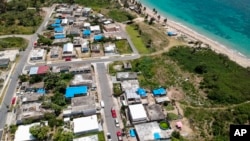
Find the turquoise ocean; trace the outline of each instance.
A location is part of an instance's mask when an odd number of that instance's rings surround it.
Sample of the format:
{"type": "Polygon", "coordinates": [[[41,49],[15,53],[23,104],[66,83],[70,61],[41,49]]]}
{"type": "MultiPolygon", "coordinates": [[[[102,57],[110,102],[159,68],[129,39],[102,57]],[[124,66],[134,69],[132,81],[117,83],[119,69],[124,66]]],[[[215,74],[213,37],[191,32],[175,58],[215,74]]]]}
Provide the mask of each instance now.
{"type": "Polygon", "coordinates": [[[160,14],[165,16],[169,19],[182,24],[194,30],[199,33],[204,35],[211,39],[220,43],[231,49],[235,52],[250,58],[250,0],[137,0],[151,9],[155,8],[158,12],[160,14]]]}

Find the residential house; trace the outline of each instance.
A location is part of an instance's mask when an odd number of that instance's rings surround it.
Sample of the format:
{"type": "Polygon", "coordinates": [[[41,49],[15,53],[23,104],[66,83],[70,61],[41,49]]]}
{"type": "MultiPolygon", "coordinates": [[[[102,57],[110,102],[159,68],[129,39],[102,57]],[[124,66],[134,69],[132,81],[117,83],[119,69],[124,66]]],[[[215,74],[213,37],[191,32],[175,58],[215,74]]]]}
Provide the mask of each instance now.
{"type": "Polygon", "coordinates": [[[132,68],[132,64],[130,62],[126,61],[124,61],[123,64],[123,69],[127,70],[131,70],[132,68]]]}
{"type": "Polygon", "coordinates": [[[89,52],[90,48],[89,45],[90,47],[89,42],[90,41],[86,41],[82,43],[81,48],[82,53],[84,53],[89,52]]]}
{"type": "Polygon", "coordinates": [[[71,67],[69,71],[70,72],[74,74],[80,74],[87,73],[91,73],[91,65],[89,64],[74,64],[76,65],[71,65],[71,67]]]}
{"type": "Polygon", "coordinates": [[[91,14],[92,10],[92,9],[88,7],[84,7],[86,8],[83,8],[82,12],[82,16],[87,17],[91,14]]]}
{"type": "Polygon", "coordinates": [[[150,121],[160,121],[166,119],[166,115],[165,115],[161,106],[157,104],[154,104],[146,106],[146,108],[148,115],[150,121]]]}
{"type": "Polygon", "coordinates": [[[10,59],[8,58],[2,58],[4,59],[0,59],[0,68],[8,68],[10,61],[10,59]]]}
{"type": "Polygon", "coordinates": [[[135,72],[117,72],[116,77],[117,81],[133,80],[136,80],[137,78],[137,73],[135,72]]]}
{"type": "Polygon", "coordinates": [[[99,131],[99,126],[98,122],[97,117],[96,115],[92,115],[92,116],[77,118],[73,119],[73,133],[76,135],[80,135],[85,133],[89,133],[93,132],[94,133],[99,131]]]}
{"type": "Polygon", "coordinates": [[[84,31],[83,29],[82,36],[84,38],[89,38],[91,34],[91,31],[89,29],[85,29],[84,31]]]}
{"type": "Polygon", "coordinates": [[[50,58],[58,58],[59,57],[60,47],[56,46],[58,47],[52,47],[50,51],[50,58]]]}
{"type": "Polygon", "coordinates": [[[104,53],[115,53],[116,51],[116,45],[113,43],[106,43],[102,46],[104,46],[104,53]]]}
{"type": "Polygon", "coordinates": [[[71,67],[72,66],[53,66],[52,68],[52,72],[55,73],[60,73],[69,72],[69,71],[71,67]]]}
{"type": "Polygon", "coordinates": [[[68,25],[69,20],[66,18],[64,19],[62,19],[61,25],[63,26],[68,25]]]}
{"type": "Polygon", "coordinates": [[[80,36],[80,29],[78,28],[73,27],[68,30],[68,34],[75,36],[80,36]]]}
{"type": "Polygon", "coordinates": [[[64,44],[63,47],[63,52],[62,57],[64,58],[71,57],[75,57],[75,52],[73,47],[73,43],[66,43],[68,44],[64,44]]]}
{"type": "Polygon", "coordinates": [[[80,74],[74,75],[74,77],[72,81],[71,79],[70,86],[89,86],[87,87],[92,88],[93,86],[93,81],[92,74],[90,73],[86,73],[88,74],[80,74]]]}
{"type": "Polygon", "coordinates": [[[44,49],[33,49],[30,54],[30,60],[43,60],[44,58],[45,53],[46,53],[44,49]]]}
{"type": "Polygon", "coordinates": [[[118,25],[114,24],[105,24],[107,25],[103,25],[104,30],[107,32],[119,32],[120,31],[120,27],[118,25]]]}
{"type": "Polygon", "coordinates": [[[75,87],[67,87],[66,89],[65,98],[70,99],[76,96],[87,95],[88,93],[88,87],[86,86],[79,86],[75,87]]]}
{"type": "Polygon", "coordinates": [[[96,26],[90,26],[90,29],[92,33],[96,34],[100,34],[101,32],[100,26],[98,25],[94,25],[96,26]]]}
{"type": "Polygon", "coordinates": [[[98,53],[100,53],[101,48],[101,44],[92,44],[91,47],[91,52],[98,53]]]}
{"type": "Polygon", "coordinates": [[[144,106],[141,104],[136,104],[134,105],[129,105],[128,107],[129,111],[129,115],[131,123],[135,124],[147,122],[147,116],[144,106]]]}

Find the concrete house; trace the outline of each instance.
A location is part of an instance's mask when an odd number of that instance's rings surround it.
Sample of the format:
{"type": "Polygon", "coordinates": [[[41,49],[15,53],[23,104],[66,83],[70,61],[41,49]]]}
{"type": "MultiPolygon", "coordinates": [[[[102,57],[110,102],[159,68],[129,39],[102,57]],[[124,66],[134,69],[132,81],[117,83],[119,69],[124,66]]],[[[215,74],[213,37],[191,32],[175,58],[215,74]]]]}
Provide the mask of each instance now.
{"type": "Polygon", "coordinates": [[[4,59],[0,59],[0,68],[7,68],[9,66],[10,60],[9,58],[2,58],[4,59]]]}

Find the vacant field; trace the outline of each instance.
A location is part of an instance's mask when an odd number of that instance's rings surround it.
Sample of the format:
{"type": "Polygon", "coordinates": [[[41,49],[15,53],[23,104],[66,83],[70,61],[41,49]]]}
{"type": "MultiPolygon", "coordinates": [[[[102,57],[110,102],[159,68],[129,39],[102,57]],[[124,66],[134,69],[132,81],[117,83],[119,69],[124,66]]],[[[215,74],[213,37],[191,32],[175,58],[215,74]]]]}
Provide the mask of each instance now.
{"type": "Polygon", "coordinates": [[[151,52],[146,48],[146,46],[143,41],[138,32],[139,31],[134,29],[136,28],[132,27],[134,26],[128,25],[126,26],[126,30],[130,37],[133,43],[139,52],[139,53],[143,54],[147,54],[151,52]]]}
{"type": "Polygon", "coordinates": [[[127,12],[123,10],[117,9],[113,9],[115,10],[111,10],[108,12],[108,16],[114,20],[118,22],[123,22],[127,21],[132,20],[136,17],[127,12]]]}
{"type": "Polygon", "coordinates": [[[27,47],[28,43],[27,40],[24,39],[19,37],[9,37],[5,38],[0,38],[0,50],[3,50],[9,48],[22,48],[22,49],[27,47]]]}
{"type": "Polygon", "coordinates": [[[115,42],[117,50],[118,50],[119,54],[128,54],[132,53],[132,50],[128,42],[126,41],[128,40],[119,40],[115,42]]]}

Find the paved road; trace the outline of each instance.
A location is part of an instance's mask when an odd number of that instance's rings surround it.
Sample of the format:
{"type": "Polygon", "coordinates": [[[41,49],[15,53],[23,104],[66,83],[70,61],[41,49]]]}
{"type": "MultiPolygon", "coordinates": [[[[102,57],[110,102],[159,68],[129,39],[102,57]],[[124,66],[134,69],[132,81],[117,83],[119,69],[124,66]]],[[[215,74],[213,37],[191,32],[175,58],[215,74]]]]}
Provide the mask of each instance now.
{"type": "Polygon", "coordinates": [[[114,105],[113,100],[111,88],[108,82],[109,82],[107,76],[107,70],[104,63],[97,63],[96,66],[96,73],[98,73],[98,81],[102,98],[102,101],[103,99],[105,105],[104,109],[105,117],[105,121],[108,131],[111,135],[111,137],[112,141],[117,141],[116,133],[117,129],[116,130],[114,119],[112,117],[111,113],[111,109],[114,105]]]}
{"type": "MultiPolygon", "coordinates": [[[[49,64],[46,65],[51,66],[63,66],[75,64],[91,63],[102,62],[107,62],[118,61],[131,60],[136,59],[140,57],[140,55],[136,54],[137,55],[125,56],[120,56],[105,58],[95,58],[86,60],[76,61],[67,62],[65,61],[66,62],[61,62],[49,64]]],[[[29,70],[32,67],[43,65],[45,65],[45,63],[43,64],[29,65],[25,67],[25,70],[29,70]]]]}
{"type": "MultiPolygon", "coordinates": [[[[37,39],[37,33],[41,33],[41,32],[43,29],[45,24],[49,19],[51,11],[55,8],[54,7],[53,5],[49,11],[48,11],[46,16],[43,22],[39,28],[38,28],[37,32],[30,37],[29,36],[31,35],[14,35],[16,36],[25,37],[29,37],[30,41],[25,51],[20,54],[20,60],[18,64],[13,72],[12,76],[10,79],[10,83],[5,96],[3,100],[3,103],[1,107],[0,108],[0,141],[3,133],[3,131],[2,131],[4,127],[6,122],[7,112],[8,109],[7,109],[6,105],[9,105],[14,94],[17,84],[17,82],[19,74],[21,74],[24,67],[27,61],[30,50],[31,52],[33,42],[37,39]]],[[[12,35],[7,35],[5,36],[0,36],[3,37],[10,36],[12,35]]]]}

